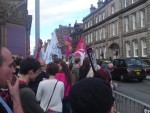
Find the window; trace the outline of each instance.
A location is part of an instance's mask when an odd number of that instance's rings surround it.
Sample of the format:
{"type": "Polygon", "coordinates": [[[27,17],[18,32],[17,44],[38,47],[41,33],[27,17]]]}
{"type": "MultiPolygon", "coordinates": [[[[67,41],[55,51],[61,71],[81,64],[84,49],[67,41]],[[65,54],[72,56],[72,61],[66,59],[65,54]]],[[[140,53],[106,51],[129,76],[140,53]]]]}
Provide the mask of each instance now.
{"type": "Polygon", "coordinates": [[[99,21],[103,20],[102,19],[102,15],[100,13],[99,15],[99,21]]]}
{"type": "Polygon", "coordinates": [[[134,57],[138,57],[138,45],[137,41],[134,41],[133,44],[133,49],[134,57]]]}
{"type": "Polygon", "coordinates": [[[105,19],[105,10],[102,15],[102,19],[105,19]]]}
{"type": "Polygon", "coordinates": [[[132,0],[132,4],[135,3],[136,0],[132,0]]]}
{"type": "Polygon", "coordinates": [[[102,38],[102,29],[100,28],[99,31],[99,35],[101,41],[102,38]]]}
{"type": "Polygon", "coordinates": [[[126,67],[126,64],[124,60],[120,60],[119,66],[122,67],[126,67]]]}
{"type": "Polygon", "coordinates": [[[98,31],[95,31],[96,41],[98,40],[98,31]]]}
{"type": "Polygon", "coordinates": [[[109,30],[110,34],[109,32],[110,36],[112,36],[112,24],[109,24],[109,30]]]}
{"type": "Polygon", "coordinates": [[[103,49],[99,48],[100,58],[102,58],[102,50],[103,49]]]}
{"type": "Polygon", "coordinates": [[[119,61],[118,60],[114,60],[113,65],[118,67],[119,65],[119,61]]]}
{"type": "Polygon", "coordinates": [[[141,27],[144,27],[145,25],[145,14],[144,10],[141,10],[140,13],[140,21],[141,27]]]}
{"type": "Polygon", "coordinates": [[[112,26],[112,34],[114,37],[116,33],[115,32],[115,25],[113,21],[112,26]]]}
{"type": "Polygon", "coordinates": [[[129,0],[124,0],[124,7],[127,7],[129,4],[129,0]]]}
{"type": "Polygon", "coordinates": [[[90,33],[91,44],[93,41],[93,35],[94,34],[90,33]]]}
{"type": "Polygon", "coordinates": [[[84,23],[84,27],[86,30],[87,26],[86,23],[84,23]]]}
{"type": "Polygon", "coordinates": [[[119,28],[118,19],[116,22],[116,32],[118,36],[119,33],[119,28]]]}
{"type": "Polygon", "coordinates": [[[115,12],[115,10],[114,3],[111,7],[111,14],[114,14],[115,12]]]}
{"type": "Polygon", "coordinates": [[[105,27],[103,27],[103,39],[107,38],[106,37],[105,27]]]}
{"type": "Polygon", "coordinates": [[[114,22],[110,24],[110,36],[115,36],[116,34],[116,29],[115,22],[114,22]]]}
{"type": "Polygon", "coordinates": [[[126,57],[130,57],[130,42],[127,42],[126,45],[126,57]]]}
{"type": "Polygon", "coordinates": [[[95,19],[96,25],[98,22],[98,17],[96,15],[95,19]]]}
{"type": "Polygon", "coordinates": [[[129,17],[127,17],[129,16],[125,17],[125,32],[128,32],[129,30],[129,17]]]}
{"type": "Polygon", "coordinates": [[[99,55],[98,54],[98,49],[96,48],[95,52],[96,56],[96,58],[97,60],[99,55]]]}
{"type": "Polygon", "coordinates": [[[104,59],[106,58],[106,47],[103,47],[103,51],[104,59]]]}
{"type": "Polygon", "coordinates": [[[146,40],[141,40],[142,52],[142,57],[146,57],[147,55],[147,49],[146,40]]]}
{"type": "Polygon", "coordinates": [[[88,21],[88,29],[90,26],[90,21],[88,21]]]}
{"type": "Polygon", "coordinates": [[[88,34],[88,43],[90,43],[90,34],[88,34]]]}
{"type": "Polygon", "coordinates": [[[86,34],[84,39],[86,44],[87,44],[87,36],[86,34]]]}
{"type": "Polygon", "coordinates": [[[92,26],[92,18],[90,21],[90,26],[92,26]]]}
{"type": "Polygon", "coordinates": [[[134,31],[136,28],[136,14],[132,14],[132,19],[133,27],[132,25],[134,31]]]}

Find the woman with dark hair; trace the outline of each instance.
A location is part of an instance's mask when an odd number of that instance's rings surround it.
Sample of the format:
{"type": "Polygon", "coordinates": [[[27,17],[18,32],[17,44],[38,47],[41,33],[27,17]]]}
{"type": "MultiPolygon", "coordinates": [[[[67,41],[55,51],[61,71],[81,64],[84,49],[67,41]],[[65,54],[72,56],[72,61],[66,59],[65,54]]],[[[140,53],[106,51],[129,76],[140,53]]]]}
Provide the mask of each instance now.
{"type": "Polygon", "coordinates": [[[39,84],[36,96],[37,100],[40,101],[40,105],[46,113],[62,113],[62,100],[64,96],[64,84],[56,79],[55,76],[58,71],[59,68],[57,64],[53,63],[49,63],[47,66],[46,72],[49,74],[49,79],[43,81],[39,84]]]}
{"type": "Polygon", "coordinates": [[[57,63],[59,67],[59,73],[56,74],[56,79],[63,82],[64,83],[64,87],[65,91],[64,92],[63,107],[63,113],[70,113],[70,104],[69,100],[68,96],[69,98],[69,94],[72,84],[72,75],[71,70],[70,72],[68,65],[63,61],[61,61],[57,63]]]}
{"type": "Polygon", "coordinates": [[[94,74],[92,69],[90,63],[89,59],[86,57],[83,61],[83,63],[79,70],[79,80],[83,79],[87,77],[93,77],[94,74]]]}

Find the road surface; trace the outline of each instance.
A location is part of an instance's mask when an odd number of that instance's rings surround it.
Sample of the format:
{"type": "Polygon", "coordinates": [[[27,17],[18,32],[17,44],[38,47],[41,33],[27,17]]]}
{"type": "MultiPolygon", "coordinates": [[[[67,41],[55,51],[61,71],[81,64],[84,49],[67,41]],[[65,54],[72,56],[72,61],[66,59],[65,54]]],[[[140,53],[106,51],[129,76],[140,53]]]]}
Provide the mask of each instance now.
{"type": "Polygon", "coordinates": [[[118,87],[116,91],[121,93],[130,97],[138,100],[150,105],[150,77],[147,78],[147,79],[142,82],[137,82],[136,80],[132,80],[127,82],[113,81],[118,83],[118,87]]]}

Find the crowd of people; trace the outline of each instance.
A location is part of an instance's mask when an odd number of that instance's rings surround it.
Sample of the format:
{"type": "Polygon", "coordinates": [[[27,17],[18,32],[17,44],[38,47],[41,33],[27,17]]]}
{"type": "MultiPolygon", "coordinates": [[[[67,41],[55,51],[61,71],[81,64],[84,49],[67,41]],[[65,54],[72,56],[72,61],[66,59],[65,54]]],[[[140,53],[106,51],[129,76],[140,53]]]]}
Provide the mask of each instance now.
{"type": "Polygon", "coordinates": [[[101,68],[101,64],[98,63],[98,72],[93,72],[89,59],[87,58],[84,59],[82,65],[80,59],[81,58],[75,58],[73,66],[69,66],[66,62],[61,59],[54,59],[54,62],[46,64],[44,60],[40,58],[41,59],[27,58],[21,58],[13,59],[10,51],[6,47],[1,47],[0,50],[0,113],[114,113],[114,99],[112,93],[112,83],[111,72],[113,68],[113,64],[110,63],[106,68],[101,68]]]}

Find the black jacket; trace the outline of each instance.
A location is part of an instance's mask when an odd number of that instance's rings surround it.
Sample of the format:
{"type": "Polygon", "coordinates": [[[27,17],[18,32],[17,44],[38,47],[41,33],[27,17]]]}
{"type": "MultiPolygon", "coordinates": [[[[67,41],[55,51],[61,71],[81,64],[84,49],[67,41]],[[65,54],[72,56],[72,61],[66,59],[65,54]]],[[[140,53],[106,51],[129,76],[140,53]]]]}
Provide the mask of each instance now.
{"type": "Polygon", "coordinates": [[[37,93],[37,89],[40,82],[44,79],[48,79],[49,77],[49,75],[45,72],[41,72],[36,78],[34,82],[31,82],[27,85],[34,91],[35,95],[37,93]]]}
{"type": "Polygon", "coordinates": [[[90,69],[90,67],[80,67],[79,72],[79,80],[86,78],[87,75],[90,69]]]}

